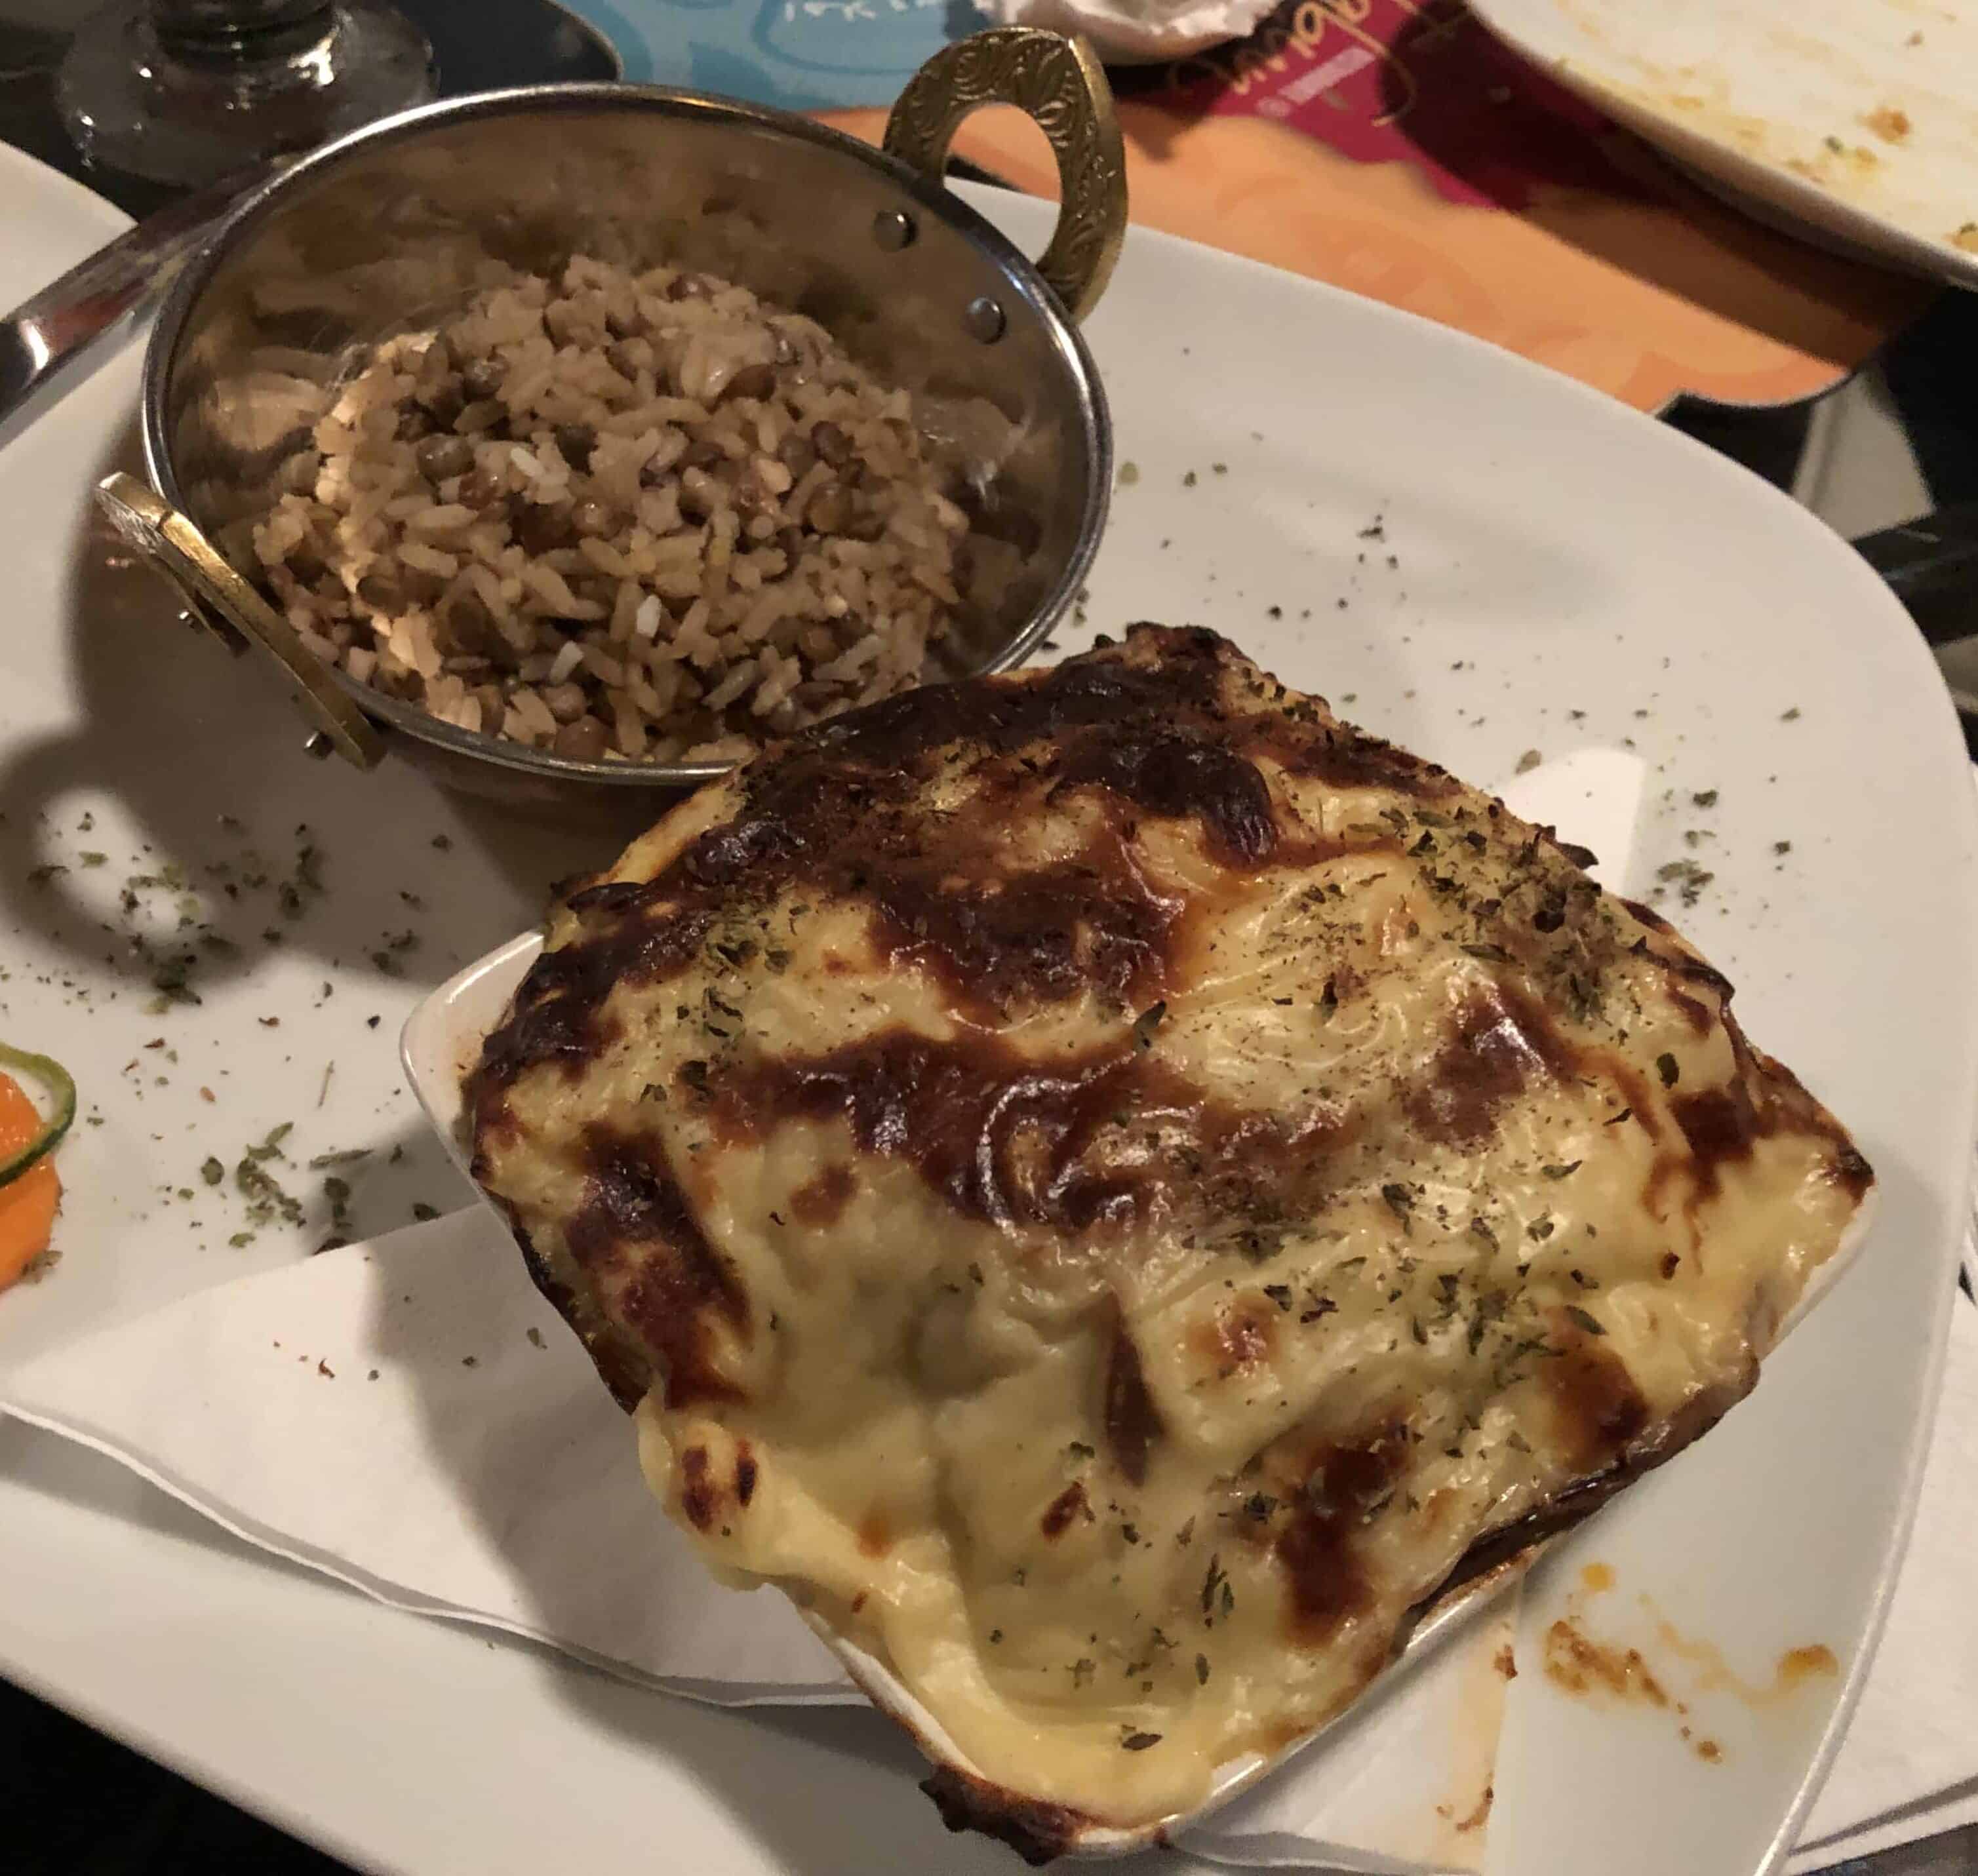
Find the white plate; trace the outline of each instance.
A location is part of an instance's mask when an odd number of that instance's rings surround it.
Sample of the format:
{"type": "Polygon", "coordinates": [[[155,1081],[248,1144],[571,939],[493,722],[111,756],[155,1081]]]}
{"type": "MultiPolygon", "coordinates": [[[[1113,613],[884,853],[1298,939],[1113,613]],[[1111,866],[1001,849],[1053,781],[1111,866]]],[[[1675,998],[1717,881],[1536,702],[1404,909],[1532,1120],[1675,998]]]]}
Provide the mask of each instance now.
{"type": "Polygon", "coordinates": [[[1473,9],[1490,30],[1566,86],[1732,194],[1840,243],[1970,285],[1978,285],[1978,9],[1955,0],[1473,0],[1473,9]]]}
{"type": "MultiPolygon", "coordinates": [[[[1895,1574],[1933,1398],[1978,1077],[1973,806],[1955,724],[1925,647],[1874,576],[1815,521],[1736,468],[1591,392],[1443,329],[1252,264],[1136,232],[1091,331],[1131,464],[1091,586],[1093,626],[1140,615],[1209,623],[1374,728],[1481,778],[1510,773],[1522,752],[1636,739],[1682,811],[1646,819],[1636,876],[1703,851],[1716,879],[1682,922],[1743,986],[1740,1012],[1854,1128],[1885,1187],[1875,1239],[1744,1406],[1690,1455],[1640,1485],[1599,1527],[1599,1556],[1758,1679],[1784,1647],[1824,1643],[1844,1670],[1787,1712],[1725,1715],[1725,1762],[1706,1767],[1643,1716],[1593,1712],[1529,1672],[1516,1680],[1490,1856],[1521,1876],[1748,1872],[1768,1862],[1805,1808],[1895,1574]]],[[[203,1251],[174,1206],[141,1219],[149,1189],[293,1116],[299,1151],[402,1141],[407,1161],[358,1191],[360,1230],[461,1190],[399,1084],[389,1038],[421,989],[530,921],[550,876],[597,861],[456,808],[390,768],[366,778],[308,763],[254,674],[78,573],[88,482],[127,448],[137,360],[128,351],[0,457],[0,506],[13,530],[1,746],[1,1033],[58,1046],[106,1118],[65,1148],[64,1262],[39,1290],[0,1296],[0,1362],[95,1319],[304,1250],[322,1227],[203,1251]],[[336,889],[281,947],[211,974],[206,1006],[165,1019],[194,1083],[213,1064],[217,1105],[137,1095],[119,1072],[160,1029],[128,991],[88,1018],[32,981],[59,966],[101,1002],[119,983],[114,936],[52,924],[18,876],[22,781],[91,791],[98,831],[197,856],[216,811],[322,829],[336,889]],[[399,980],[367,961],[407,890],[426,898],[428,938],[399,980]],[[329,1055],[339,1063],[325,1108],[313,1105],[329,1055]]],[[[945,1836],[910,1779],[918,1759],[882,1720],[855,1711],[752,1720],[653,1698],[557,1661],[402,1615],[245,1555],[103,1466],[0,1427],[0,1667],[365,1865],[422,1871],[609,1868],[653,1845],[696,1872],[1010,1870],[1001,1848],[945,1836]]],[[[56,247],[0,246],[0,299],[15,299],[102,236],[103,219],[56,247]]],[[[1034,250],[1049,210],[992,193],[976,199],[1034,250]]],[[[1564,1594],[1556,1567],[1527,1585],[1534,1620],[1564,1594]]],[[[10,211],[43,173],[14,161],[0,177],[10,211]]]]}

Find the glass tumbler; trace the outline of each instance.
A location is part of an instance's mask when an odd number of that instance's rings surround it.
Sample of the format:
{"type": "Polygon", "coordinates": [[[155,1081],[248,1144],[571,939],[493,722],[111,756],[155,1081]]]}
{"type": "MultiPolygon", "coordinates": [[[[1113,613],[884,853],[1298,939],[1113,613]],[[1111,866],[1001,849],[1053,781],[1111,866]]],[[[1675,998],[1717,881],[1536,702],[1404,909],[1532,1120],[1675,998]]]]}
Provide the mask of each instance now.
{"type": "Polygon", "coordinates": [[[68,129],[88,163],[166,183],[197,186],[281,153],[303,150],[435,94],[430,49],[421,31],[385,0],[114,0],[81,25],[58,74],[58,101],[68,129]]]}

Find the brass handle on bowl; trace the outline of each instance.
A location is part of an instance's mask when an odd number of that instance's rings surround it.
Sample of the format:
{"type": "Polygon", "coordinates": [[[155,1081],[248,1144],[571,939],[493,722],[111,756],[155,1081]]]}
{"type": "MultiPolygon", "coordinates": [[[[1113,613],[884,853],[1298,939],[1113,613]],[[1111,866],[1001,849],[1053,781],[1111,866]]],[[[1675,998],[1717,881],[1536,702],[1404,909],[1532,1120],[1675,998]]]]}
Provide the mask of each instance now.
{"type": "Polygon", "coordinates": [[[94,493],[98,507],[129,547],[177,589],[196,619],[236,653],[255,645],[280,665],[304,717],[329,748],[361,770],[374,767],[385,754],[382,737],[286,620],[217,551],[188,517],[169,505],[144,483],[120,471],[103,478],[94,493]]]}
{"type": "Polygon", "coordinates": [[[1055,155],[1061,183],[1061,209],[1053,238],[1037,264],[1038,272],[1074,320],[1082,319],[1100,299],[1117,259],[1126,228],[1128,207],[1123,144],[1108,81],[1087,42],[1041,28],[1004,26],[977,34],[938,51],[909,79],[889,117],[882,143],[886,152],[939,182],[955,134],[967,117],[987,104],[1012,104],[1024,111],[1043,130],[1055,155]]]}

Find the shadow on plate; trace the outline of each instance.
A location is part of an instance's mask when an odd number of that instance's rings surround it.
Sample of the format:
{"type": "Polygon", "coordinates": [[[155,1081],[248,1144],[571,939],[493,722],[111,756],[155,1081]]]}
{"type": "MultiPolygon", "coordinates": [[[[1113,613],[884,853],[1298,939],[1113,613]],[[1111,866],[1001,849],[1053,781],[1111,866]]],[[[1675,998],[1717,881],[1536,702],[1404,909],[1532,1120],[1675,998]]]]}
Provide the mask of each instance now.
{"type": "MultiPolygon", "coordinates": [[[[174,957],[191,956],[206,986],[246,975],[273,945],[303,952],[354,983],[378,976],[439,981],[452,967],[539,920],[553,880],[603,866],[664,803],[660,797],[617,824],[574,827],[528,821],[504,808],[443,792],[395,758],[366,774],[304,754],[305,725],[270,669],[254,654],[234,657],[179,616],[175,596],[96,520],[87,493],[78,491],[62,629],[74,711],[66,725],[12,738],[0,761],[0,891],[10,912],[76,962],[143,983],[171,973],[174,957]],[[138,848],[127,874],[121,852],[91,861],[90,814],[109,796],[124,817],[138,848]],[[197,893],[202,907],[183,932],[139,914],[129,874],[147,903],[197,893]],[[416,924],[418,945],[391,949],[395,930],[416,924]]],[[[126,426],[94,474],[142,468],[134,423],[126,426]]]]}

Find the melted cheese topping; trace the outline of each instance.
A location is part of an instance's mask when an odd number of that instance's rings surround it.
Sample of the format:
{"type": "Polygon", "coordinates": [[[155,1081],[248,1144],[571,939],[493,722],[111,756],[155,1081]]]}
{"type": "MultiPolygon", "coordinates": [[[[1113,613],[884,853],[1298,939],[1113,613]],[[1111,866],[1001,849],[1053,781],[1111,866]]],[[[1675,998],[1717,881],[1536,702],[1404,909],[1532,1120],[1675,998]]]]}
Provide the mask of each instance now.
{"type": "Polygon", "coordinates": [[[1274,1751],[1334,1717],[1386,1662],[1411,1612],[1480,1556],[1484,1541],[1569,1517],[1703,1429],[1748,1387],[1781,1319],[1837,1246],[1871,1176],[1835,1123],[1727,1017],[1728,985],[1654,915],[1602,894],[1552,841],[1478,794],[1285,692],[1212,636],[1139,628],[1126,645],[1055,669],[918,694],[829,726],[683,805],[556,913],[547,950],[473,1080],[480,1174],[638,1424],[648,1477],[713,1567],[737,1584],[771,1583],[891,1665],[973,1768],[973,1821],[1020,1800],[1033,1839],[1086,1818],[1129,1827],[1186,1810],[1228,1760],[1274,1751]]]}

